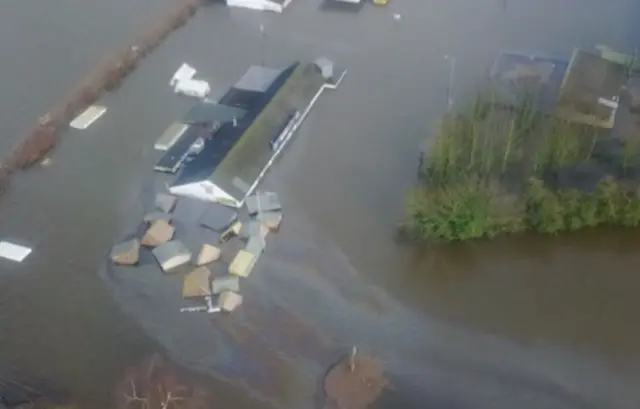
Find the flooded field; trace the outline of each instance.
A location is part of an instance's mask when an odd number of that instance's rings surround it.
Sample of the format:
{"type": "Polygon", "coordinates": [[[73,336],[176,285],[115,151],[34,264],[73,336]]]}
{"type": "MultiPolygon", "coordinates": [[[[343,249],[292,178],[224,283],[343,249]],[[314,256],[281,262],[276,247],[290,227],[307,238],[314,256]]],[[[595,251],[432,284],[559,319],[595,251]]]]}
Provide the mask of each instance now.
{"type": "MultiPolygon", "coordinates": [[[[195,66],[219,94],[252,64],[284,65],[295,59],[310,59],[324,54],[350,70],[339,91],[321,98],[269,180],[284,200],[287,227],[263,269],[283,275],[288,272],[329,277],[335,288],[325,294],[309,283],[308,306],[300,293],[288,303],[327,339],[328,347],[306,365],[306,380],[318,375],[355,341],[383,354],[398,386],[395,395],[382,400],[379,406],[419,402],[446,407],[577,407],[636,408],[640,402],[635,386],[640,379],[640,331],[634,324],[640,301],[634,290],[640,283],[636,269],[640,234],[628,231],[597,231],[557,238],[519,237],[492,242],[423,249],[399,248],[392,243],[393,227],[401,212],[402,193],[412,182],[425,133],[446,109],[449,55],[456,58],[454,97],[457,102],[471,94],[499,50],[535,51],[568,57],[573,46],[603,43],[633,51],[639,32],[634,26],[640,4],[633,0],[597,1],[454,0],[449,2],[396,0],[387,9],[367,7],[358,15],[317,12],[317,1],[298,0],[282,16],[216,7],[206,8],[147,59],[118,92],[106,97],[107,114],[85,132],[69,132],[47,168],[35,169],[17,178],[11,193],[0,202],[0,226],[3,236],[34,246],[34,252],[21,266],[0,261],[0,364],[31,379],[43,379],[89,405],[109,407],[112,385],[129,363],[167,346],[139,328],[145,314],[124,314],[96,272],[110,246],[140,214],[140,189],[154,162],[152,144],[165,127],[184,112],[190,103],[172,94],[166,81],[183,60],[195,66]],[[354,308],[353,288],[378,295],[365,298],[354,308]],[[385,330],[390,327],[403,329],[398,334],[385,330]]],[[[111,22],[92,42],[87,20],[40,11],[45,15],[68,19],[58,24],[79,40],[69,40],[67,54],[86,53],[68,72],[63,52],[28,65],[38,76],[43,93],[22,93],[20,69],[0,82],[8,90],[1,98],[7,133],[0,142],[4,150],[16,128],[26,127],[96,55],[135,31],[134,10],[113,8],[111,22]]],[[[217,385],[225,404],[249,408],[239,392],[217,385]]],[[[229,343],[242,352],[241,331],[228,334],[229,343]]],[[[277,291],[277,279],[259,291],[277,291]]],[[[232,355],[231,367],[248,354],[232,355]]],[[[275,349],[283,339],[262,343],[275,349]]],[[[137,11],[146,1],[127,6],[137,11]]],[[[276,388],[272,395],[288,393],[276,388]]]]}

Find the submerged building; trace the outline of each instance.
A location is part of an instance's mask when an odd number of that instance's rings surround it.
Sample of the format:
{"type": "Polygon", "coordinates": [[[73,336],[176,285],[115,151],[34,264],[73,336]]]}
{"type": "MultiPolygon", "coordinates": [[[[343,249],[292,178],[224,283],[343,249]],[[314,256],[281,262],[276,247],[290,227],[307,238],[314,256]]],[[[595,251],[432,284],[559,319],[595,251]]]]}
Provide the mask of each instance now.
{"type": "Polygon", "coordinates": [[[623,87],[627,81],[628,68],[623,65],[587,51],[577,49],[574,52],[562,84],[555,114],[560,118],[570,121],[592,126],[608,129],[613,128],[619,104],[619,97],[623,87]]]}
{"type": "MultiPolygon", "coordinates": [[[[277,156],[292,136],[324,89],[337,87],[346,71],[341,71],[340,76],[335,79],[333,67],[329,70],[327,66],[330,62],[324,58],[312,63],[296,63],[282,70],[256,66],[251,67],[243,77],[216,103],[204,102],[194,107],[182,121],[191,124],[186,134],[198,134],[203,143],[196,155],[184,164],[176,179],[170,185],[169,192],[175,195],[240,207],[248,195],[252,193],[277,156]]],[[[173,157],[188,156],[182,147],[173,157]]],[[[193,144],[194,140],[187,138],[186,144],[193,144]]],[[[161,170],[160,161],[156,169],[161,170]]]]}

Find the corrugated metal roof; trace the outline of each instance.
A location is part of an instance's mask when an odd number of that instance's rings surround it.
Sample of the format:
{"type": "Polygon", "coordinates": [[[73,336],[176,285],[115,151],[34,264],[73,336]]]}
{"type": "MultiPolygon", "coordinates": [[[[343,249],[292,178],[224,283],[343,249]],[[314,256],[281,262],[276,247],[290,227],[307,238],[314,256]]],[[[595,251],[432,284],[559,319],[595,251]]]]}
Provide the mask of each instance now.
{"type": "Polygon", "coordinates": [[[304,109],[324,84],[324,80],[318,67],[312,63],[292,67],[296,69],[285,79],[285,83],[261,113],[259,117],[247,128],[240,142],[234,146],[217,168],[213,174],[212,181],[226,192],[236,198],[241,199],[246,195],[246,191],[241,190],[234,181],[239,178],[247,185],[252,185],[273,155],[273,151],[270,145],[271,140],[286,125],[286,121],[291,119],[292,111],[304,109]]]}

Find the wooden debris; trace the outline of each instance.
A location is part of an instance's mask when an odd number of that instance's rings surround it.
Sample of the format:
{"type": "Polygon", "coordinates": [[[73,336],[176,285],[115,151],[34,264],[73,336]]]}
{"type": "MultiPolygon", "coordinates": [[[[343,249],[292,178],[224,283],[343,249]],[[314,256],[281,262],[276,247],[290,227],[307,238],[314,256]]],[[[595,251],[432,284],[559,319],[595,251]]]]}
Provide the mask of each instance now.
{"type": "Polygon", "coordinates": [[[140,243],[137,239],[133,239],[116,245],[113,248],[110,255],[111,261],[116,264],[125,265],[134,265],[138,263],[139,259],[139,255],[140,243]]]}
{"type": "Polygon", "coordinates": [[[150,247],[155,247],[164,243],[168,242],[173,236],[175,230],[169,223],[163,220],[158,220],[153,222],[143,237],[141,243],[142,245],[150,247]]]}
{"type": "Polygon", "coordinates": [[[197,257],[195,264],[199,266],[210,263],[216,261],[220,258],[221,252],[220,248],[208,244],[204,244],[200,252],[197,257]]]}
{"type": "Polygon", "coordinates": [[[220,235],[220,242],[223,243],[229,241],[233,236],[237,236],[239,235],[242,228],[242,223],[240,222],[236,222],[233,224],[226,230],[220,235]]]}
{"type": "Polygon", "coordinates": [[[236,256],[232,262],[229,267],[229,273],[235,275],[242,277],[248,277],[250,274],[257,260],[256,256],[251,253],[244,250],[239,250],[236,256]]]}
{"type": "Polygon", "coordinates": [[[185,298],[211,296],[211,272],[207,267],[201,266],[192,271],[185,276],[183,284],[183,297],[185,298]]]}
{"type": "Polygon", "coordinates": [[[272,231],[278,231],[283,218],[283,213],[280,211],[274,211],[270,212],[265,212],[258,214],[256,218],[260,221],[272,231]]]}
{"type": "Polygon", "coordinates": [[[219,295],[218,304],[221,310],[227,312],[232,312],[241,305],[243,301],[243,297],[239,294],[232,291],[226,291],[219,295]]]}
{"type": "Polygon", "coordinates": [[[152,252],[154,256],[162,268],[164,273],[172,273],[179,267],[184,265],[190,262],[192,256],[190,251],[186,248],[182,242],[175,240],[163,244],[153,249],[152,252]]]}

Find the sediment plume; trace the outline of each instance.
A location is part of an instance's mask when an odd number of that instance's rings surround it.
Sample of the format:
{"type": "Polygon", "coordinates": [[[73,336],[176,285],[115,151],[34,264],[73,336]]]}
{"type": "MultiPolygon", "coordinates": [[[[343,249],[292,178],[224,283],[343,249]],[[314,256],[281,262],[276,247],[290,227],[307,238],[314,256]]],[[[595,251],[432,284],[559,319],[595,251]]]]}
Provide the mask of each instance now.
{"type": "Polygon", "coordinates": [[[66,129],[70,121],[95,102],[105,93],[118,89],[129,74],[135,70],[140,60],[148,55],[173,31],[183,26],[195,13],[203,1],[199,0],[179,0],[174,6],[140,33],[135,39],[122,49],[107,57],[76,84],[66,96],[52,105],[48,111],[17,143],[0,165],[0,195],[7,190],[11,174],[41,161],[46,154],[54,148],[59,139],[60,133],[66,129]]]}

